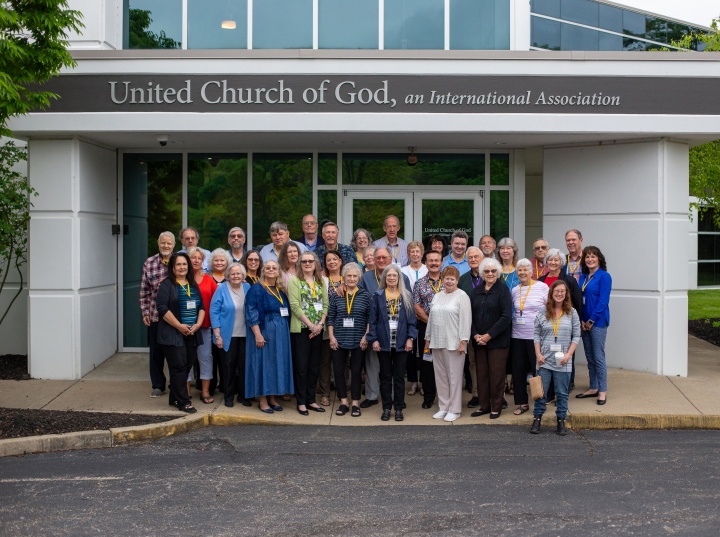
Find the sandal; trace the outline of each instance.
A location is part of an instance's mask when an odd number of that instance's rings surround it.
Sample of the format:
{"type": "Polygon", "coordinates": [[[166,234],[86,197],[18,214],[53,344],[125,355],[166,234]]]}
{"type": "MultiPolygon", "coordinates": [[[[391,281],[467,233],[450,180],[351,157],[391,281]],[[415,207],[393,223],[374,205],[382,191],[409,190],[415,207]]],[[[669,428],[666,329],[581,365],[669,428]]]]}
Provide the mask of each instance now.
{"type": "Polygon", "coordinates": [[[424,396],[425,394],[424,390],[421,385],[420,389],[419,387],[419,392],[421,396],[424,396]]]}
{"type": "Polygon", "coordinates": [[[417,392],[417,383],[411,383],[410,388],[407,392],[407,395],[412,396],[416,394],[417,392]]]}
{"type": "Polygon", "coordinates": [[[190,404],[180,408],[181,411],[190,414],[195,413],[198,411],[190,404]]]}
{"type": "Polygon", "coordinates": [[[361,411],[359,407],[354,405],[352,407],[351,416],[353,417],[357,417],[361,416],[361,411]]]}
{"type": "Polygon", "coordinates": [[[336,415],[340,416],[344,416],[348,411],[349,409],[347,405],[341,404],[336,411],[336,415]]]}
{"type": "Polygon", "coordinates": [[[523,414],[529,410],[529,405],[521,405],[514,411],[514,415],[518,415],[518,416],[523,414]]]}
{"type": "Polygon", "coordinates": [[[320,404],[323,406],[330,406],[330,402],[328,396],[322,396],[321,399],[320,404]]]}
{"type": "Polygon", "coordinates": [[[210,404],[214,403],[214,399],[212,396],[208,395],[209,396],[203,396],[201,397],[201,401],[205,404],[210,404]]]}

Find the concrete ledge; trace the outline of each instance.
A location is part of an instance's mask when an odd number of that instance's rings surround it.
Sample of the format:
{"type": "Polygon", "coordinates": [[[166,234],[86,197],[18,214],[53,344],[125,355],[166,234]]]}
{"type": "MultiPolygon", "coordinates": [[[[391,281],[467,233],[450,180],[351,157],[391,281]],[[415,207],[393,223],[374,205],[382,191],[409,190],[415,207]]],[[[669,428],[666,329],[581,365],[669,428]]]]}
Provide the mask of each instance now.
{"type": "Polygon", "coordinates": [[[573,429],[586,429],[597,430],[620,429],[645,430],[672,429],[678,430],[682,429],[687,430],[720,430],[720,415],[683,415],[661,414],[629,415],[616,415],[606,414],[602,415],[592,414],[572,414],[568,416],[568,425],[573,429]]]}
{"type": "Polygon", "coordinates": [[[106,430],[90,431],[17,438],[0,440],[0,457],[57,451],[88,449],[107,448],[112,446],[112,439],[110,431],[106,430]]]}
{"type": "Polygon", "coordinates": [[[120,428],[113,428],[109,430],[112,442],[111,447],[135,442],[158,439],[189,431],[209,425],[210,419],[209,414],[195,414],[159,424],[153,424],[120,428]]]}
{"type": "MultiPolygon", "coordinates": [[[[234,415],[223,413],[215,413],[210,415],[209,416],[209,425],[216,426],[258,425],[276,426],[277,425],[285,426],[290,425],[303,425],[305,424],[291,421],[278,420],[276,417],[272,418],[268,418],[261,416],[234,415]]],[[[277,417],[277,414],[272,415],[277,417]]]]}

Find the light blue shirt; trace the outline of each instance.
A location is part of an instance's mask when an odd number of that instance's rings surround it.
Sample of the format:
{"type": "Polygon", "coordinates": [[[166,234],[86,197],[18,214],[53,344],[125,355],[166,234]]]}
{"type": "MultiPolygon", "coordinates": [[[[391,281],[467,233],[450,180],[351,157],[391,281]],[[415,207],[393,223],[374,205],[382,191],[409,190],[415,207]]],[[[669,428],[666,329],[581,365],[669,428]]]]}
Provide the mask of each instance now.
{"type": "Polygon", "coordinates": [[[462,260],[458,262],[453,258],[452,253],[446,256],[442,264],[441,269],[442,270],[449,266],[454,266],[459,272],[461,276],[466,273],[470,271],[470,268],[467,259],[467,255],[465,254],[462,260]]]}
{"type": "MultiPolygon", "coordinates": [[[[271,242],[271,243],[262,248],[260,252],[260,255],[264,263],[272,260],[273,261],[279,262],[278,255],[275,249],[275,244],[271,242]]],[[[296,241],[290,241],[298,246],[301,255],[307,251],[306,246],[296,241]]]]}

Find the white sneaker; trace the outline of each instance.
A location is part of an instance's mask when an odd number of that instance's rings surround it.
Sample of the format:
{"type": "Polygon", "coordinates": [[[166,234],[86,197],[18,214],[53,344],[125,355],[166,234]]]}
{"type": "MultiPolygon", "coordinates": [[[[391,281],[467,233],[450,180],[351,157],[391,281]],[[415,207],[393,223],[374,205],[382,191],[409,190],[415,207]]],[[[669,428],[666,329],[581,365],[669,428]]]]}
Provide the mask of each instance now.
{"type": "Polygon", "coordinates": [[[448,413],[448,412],[444,410],[440,410],[432,416],[434,420],[435,419],[440,419],[445,418],[445,417],[448,413]]]}
{"type": "Polygon", "coordinates": [[[448,422],[452,422],[459,418],[461,414],[457,414],[448,412],[445,416],[444,419],[444,421],[448,422]]]}

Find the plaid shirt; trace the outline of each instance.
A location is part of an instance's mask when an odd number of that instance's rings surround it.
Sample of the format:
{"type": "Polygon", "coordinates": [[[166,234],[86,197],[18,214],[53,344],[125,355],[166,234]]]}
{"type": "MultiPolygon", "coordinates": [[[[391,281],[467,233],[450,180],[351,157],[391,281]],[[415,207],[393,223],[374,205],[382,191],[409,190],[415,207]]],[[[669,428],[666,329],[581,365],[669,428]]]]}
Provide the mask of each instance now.
{"type": "Polygon", "coordinates": [[[413,291],[414,302],[420,306],[426,314],[429,314],[432,301],[436,293],[436,288],[438,291],[443,289],[441,279],[435,280],[430,280],[429,273],[416,281],[413,291]],[[435,289],[432,288],[434,284],[435,289]]]}
{"type": "Polygon", "coordinates": [[[160,284],[168,275],[168,266],[162,262],[161,256],[159,253],[145,260],[143,267],[139,298],[143,318],[149,315],[151,322],[159,322],[159,315],[156,306],[156,298],[160,284]]]}

